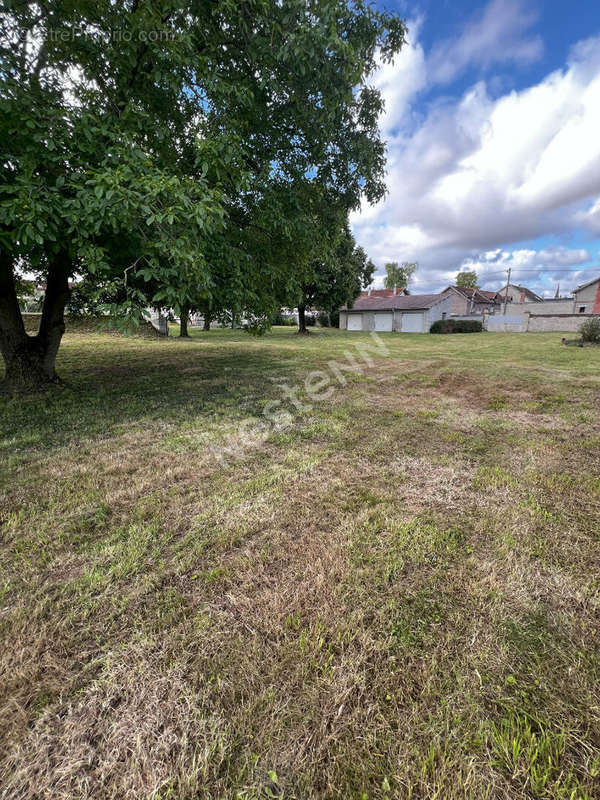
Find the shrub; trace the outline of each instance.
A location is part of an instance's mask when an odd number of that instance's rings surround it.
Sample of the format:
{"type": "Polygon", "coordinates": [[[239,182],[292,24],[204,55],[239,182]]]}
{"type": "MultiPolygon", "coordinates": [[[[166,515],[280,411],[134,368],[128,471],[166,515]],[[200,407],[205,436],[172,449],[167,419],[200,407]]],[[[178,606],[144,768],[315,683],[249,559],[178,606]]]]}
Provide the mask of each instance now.
{"type": "Polygon", "coordinates": [[[584,321],[579,328],[579,331],[584,342],[600,342],[600,316],[595,316],[584,321]]]}
{"type": "Polygon", "coordinates": [[[271,321],[271,325],[276,326],[295,326],[297,323],[293,316],[284,316],[280,310],[272,314],[271,321]]]}
{"type": "Polygon", "coordinates": [[[329,313],[325,311],[319,311],[317,318],[317,323],[322,327],[331,327],[330,317],[329,313]]]}
{"type": "Polygon", "coordinates": [[[483,327],[482,322],[478,320],[462,320],[446,319],[444,320],[439,320],[433,323],[430,328],[430,333],[440,334],[459,333],[468,333],[483,332],[483,327]]]}
{"type": "Polygon", "coordinates": [[[339,318],[340,314],[339,309],[329,313],[331,327],[338,328],[339,328],[339,318]]]}
{"type": "Polygon", "coordinates": [[[286,325],[285,318],[280,309],[272,315],[271,320],[271,324],[275,326],[286,325]]]}

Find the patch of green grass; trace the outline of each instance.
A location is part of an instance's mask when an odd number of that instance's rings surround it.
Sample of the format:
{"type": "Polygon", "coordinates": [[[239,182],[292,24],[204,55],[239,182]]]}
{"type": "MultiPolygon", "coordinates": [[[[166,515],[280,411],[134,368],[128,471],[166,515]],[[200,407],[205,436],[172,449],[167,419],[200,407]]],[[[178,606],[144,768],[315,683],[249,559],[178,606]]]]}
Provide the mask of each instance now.
{"type": "Polygon", "coordinates": [[[566,800],[593,800],[600,777],[600,756],[592,754],[575,733],[555,728],[546,721],[535,716],[522,712],[511,712],[492,728],[492,743],[493,763],[503,771],[517,791],[526,792],[528,796],[535,798],[558,798],[566,800]]]}

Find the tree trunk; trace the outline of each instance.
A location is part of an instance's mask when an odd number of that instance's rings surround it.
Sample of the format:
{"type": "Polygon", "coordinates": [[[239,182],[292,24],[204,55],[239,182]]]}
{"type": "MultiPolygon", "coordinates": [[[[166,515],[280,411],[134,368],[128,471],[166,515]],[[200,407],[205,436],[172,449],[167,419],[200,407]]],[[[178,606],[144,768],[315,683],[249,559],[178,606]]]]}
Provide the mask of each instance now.
{"type": "Polygon", "coordinates": [[[16,294],[12,260],[5,253],[0,258],[0,347],[6,368],[5,383],[10,391],[17,394],[42,390],[54,383],[60,382],[55,370],[56,357],[65,328],[64,311],[69,296],[68,279],[70,263],[64,254],[55,260],[49,269],[40,325],[37,335],[31,337],[26,333],[16,294]]]}
{"type": "Polygon", "coordinates": [[[180,323],[180,332],[179,336],[182,338],[188,338],[189,336],[188,330],[189,312],[189,304],[185,304],[181,306],[180,323]]]}
{"type": "Polygon", "coordinates": [[[298,305],[298,334],[307,334],[309,333],[306,326],[305,305],[298,305]]]}
{"type": "Polygon", "coordinates": [[[204,321],[203,330],[206,331],[210,331],[211,323],[211,318],[210,316],[207,312],[204,316],[204,321]]]}

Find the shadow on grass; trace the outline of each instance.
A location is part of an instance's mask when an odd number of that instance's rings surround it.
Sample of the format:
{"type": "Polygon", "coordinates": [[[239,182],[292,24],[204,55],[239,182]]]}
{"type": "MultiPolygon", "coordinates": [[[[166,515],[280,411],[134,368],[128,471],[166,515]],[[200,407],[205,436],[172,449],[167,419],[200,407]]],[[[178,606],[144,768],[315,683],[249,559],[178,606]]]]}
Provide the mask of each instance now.
{"type": "Polygon", "coordinates": [[[188,343],[126,340],[106,336],[72,337],[66,341],[59,358],[58,370],[66,385],[43,394],[24,397],[0,396],[0,453],[19,462],[31,448],[48,448],[71,443],[82,438],[110,435],[132,423],[158,421],[170,424],[200,414],[231,417],[233,412],[260,414],[271,393],[275,396],[276,387],[270,378],[289,377],[299,365],[293,355],[277,350],[253,350],[243,338],[229,339],[226,348],[221,346],[222,337],[215,338],[210,347],[196,338],[188,343]]]}

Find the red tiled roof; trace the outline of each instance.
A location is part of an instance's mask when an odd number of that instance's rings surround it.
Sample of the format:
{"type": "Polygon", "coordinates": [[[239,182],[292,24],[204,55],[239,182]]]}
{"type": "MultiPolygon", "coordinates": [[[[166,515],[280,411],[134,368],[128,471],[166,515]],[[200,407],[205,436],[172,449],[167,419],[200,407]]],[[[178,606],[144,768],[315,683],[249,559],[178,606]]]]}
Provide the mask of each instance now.
{"type": "Polygon", "coordinates": [[[478,293],[483,296],[487,299],[494,301],[498,295],[498,292],[492,291],[482,290],[478,290],[478,293]]]}

